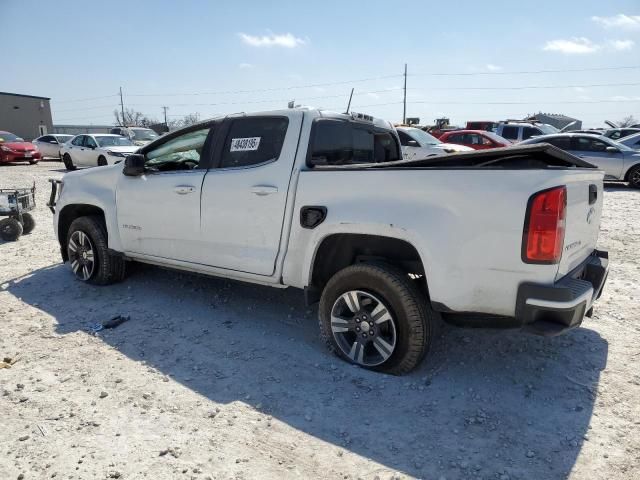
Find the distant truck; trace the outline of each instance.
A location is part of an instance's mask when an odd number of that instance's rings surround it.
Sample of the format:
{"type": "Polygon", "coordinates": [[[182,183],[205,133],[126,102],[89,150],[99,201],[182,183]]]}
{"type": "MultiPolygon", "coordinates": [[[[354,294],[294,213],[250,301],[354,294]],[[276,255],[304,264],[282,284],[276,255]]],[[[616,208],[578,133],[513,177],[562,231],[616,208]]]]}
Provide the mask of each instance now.
{"type": "Polygon", "coordinates": [[[137,146],[143,146],[158,138],[158,134],[150,128],[140,127],[115,127],[110,130],[110,133],[123,136],[130,140],[137,146]]]}
{"type": "Polygon", "coordinates": [[[275,287],[304,288],[308,304],[319,302],[320,333],[330,349],[343,359],[363,367],[403,375],[419,364],[435,339],[434,328],[442,314],[453,318],[471,314],[477,326],[496,321],[543,335],[557,334],[580,325],[601,293],[608,271],[607,253],[596,250],[603,200],[603,171],[548,144],[442,155],[416,160],[403,160],[400,141],[392,124],[363,114],[343,114],[314,109],[296,108],[269,112],[230,115],[202,122],[162,136],[118,164],[68,173],[60,180],[53,180],[50,202],[62,256],[79,281],[102,286],[124,280],[128,260],[132,260],[275,287]]]}

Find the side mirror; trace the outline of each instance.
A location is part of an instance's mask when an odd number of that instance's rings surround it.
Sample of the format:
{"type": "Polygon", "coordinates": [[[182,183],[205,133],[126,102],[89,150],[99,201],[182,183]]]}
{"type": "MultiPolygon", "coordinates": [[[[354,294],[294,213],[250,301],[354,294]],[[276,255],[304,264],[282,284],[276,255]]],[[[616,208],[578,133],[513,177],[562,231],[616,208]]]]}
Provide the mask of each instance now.
{"type": "Polygon", "coordinates": [[[608,146],[606,149],[607,152],[610,153],[618,153],[619,151],[619,149],[615,147],[611,146],[608,146]]]}
{"type": "Polygon", "coordinates": [[[407,146],[414,147],[419,147],[419,145],[417,141],[413,140],[409,140],[407,144],[407,146]]]}
{"type": "Polygon", "coordinates": [[[124,163],[123,174],[127,176],[139,176],[143,174],[145,170],[144,163],[145,165],[145,159],[144,155],[140,154],[131,154],[126,157],[124,163]]]}

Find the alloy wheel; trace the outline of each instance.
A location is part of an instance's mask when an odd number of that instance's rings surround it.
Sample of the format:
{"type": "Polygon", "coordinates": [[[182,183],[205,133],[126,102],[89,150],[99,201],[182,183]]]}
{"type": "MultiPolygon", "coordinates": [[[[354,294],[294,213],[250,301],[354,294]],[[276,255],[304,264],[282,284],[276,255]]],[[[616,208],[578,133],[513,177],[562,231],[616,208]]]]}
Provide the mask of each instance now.
{"type": "Polygon", "coordinates": [[[335,340],[341,351],[355,363],[368,367],[373,367],[381,364],[388,360],[395,350],[397,338],[395,321],[391,312],[381,299],[370,293],[358,290],[353,290],[343,293],[334,303],[331,313],[331,329],[335,340]]]}
{"type": "Polygon", "coordinates": [[[88,235],[80,230],[77,230],[71,235],[68,246],[69,259],[73,272],[80,280],[85,281],[90,280],[95,268],[95,257],[93,245],[88,235]]]}

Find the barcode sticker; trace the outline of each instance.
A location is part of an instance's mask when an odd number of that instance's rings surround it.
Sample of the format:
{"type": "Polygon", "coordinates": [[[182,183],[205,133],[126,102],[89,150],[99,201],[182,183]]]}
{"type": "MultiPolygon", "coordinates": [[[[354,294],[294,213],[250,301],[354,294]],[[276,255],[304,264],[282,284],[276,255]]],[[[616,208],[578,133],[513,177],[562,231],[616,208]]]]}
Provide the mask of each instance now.
{"type": "Polygon", "coordinates": [[[230,152],[245,151],[254,151],[258,150],[261,138],[262,137],[251,137],[247,138],[233,138],[231,142],[230,148],[230,152]]]}

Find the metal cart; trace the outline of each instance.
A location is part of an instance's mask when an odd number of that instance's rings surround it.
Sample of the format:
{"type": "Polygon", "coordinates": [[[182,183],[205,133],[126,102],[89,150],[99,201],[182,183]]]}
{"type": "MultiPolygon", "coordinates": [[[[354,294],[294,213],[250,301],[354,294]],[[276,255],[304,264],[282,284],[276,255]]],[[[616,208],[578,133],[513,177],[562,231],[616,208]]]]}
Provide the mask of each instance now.
{"type": "Polygon", "coordinates": [[[0,238],[5,241],[15,241],[23,234],[29,234],[35,227],[35,221],[33,217],[29,212],[35,208],[35,182],[31,188],[18,188],[0,189],[0,217],[7,217],[0,220],[0,238]]]}

